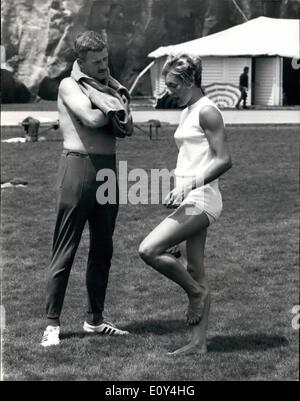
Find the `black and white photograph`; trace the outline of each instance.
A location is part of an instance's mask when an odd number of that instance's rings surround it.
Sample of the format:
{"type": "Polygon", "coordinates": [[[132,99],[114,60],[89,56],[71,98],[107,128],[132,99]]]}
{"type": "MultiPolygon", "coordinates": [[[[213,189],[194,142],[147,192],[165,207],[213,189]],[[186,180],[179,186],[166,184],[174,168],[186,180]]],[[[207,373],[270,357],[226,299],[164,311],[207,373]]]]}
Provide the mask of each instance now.
{"type": "Polygon", "coordinates": [[[1,150],[0,335],[1,339],[0,382],[98,382],[98,396],[121,399],[151,398],[200,399],[202,382],[299,381],[299,143],[300,121],[300,0],[1,0],[1,150]]]}

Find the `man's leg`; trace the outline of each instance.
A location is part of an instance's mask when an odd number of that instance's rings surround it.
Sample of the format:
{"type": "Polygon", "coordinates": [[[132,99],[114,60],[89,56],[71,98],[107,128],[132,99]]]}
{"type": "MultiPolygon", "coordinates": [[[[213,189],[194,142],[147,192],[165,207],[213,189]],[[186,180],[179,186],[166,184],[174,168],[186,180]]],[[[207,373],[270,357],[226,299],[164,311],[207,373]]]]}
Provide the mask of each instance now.
{"type": "Polygon", "coordinates": [[[243,89],[243,107],[244,109],[248,107],[246,105],[247,95],[247,90],[245,89],[243,89]]]}
{"type": "Polygon", "coordinates": [[[86,277],[86,281],[88,297],[88,311],[87,324],[96,325],[102,322],[103,316],[104,305],[109,274],[113,252],[113,238],[112,240],[118,209],[118,205],[101,205],[97,204],[88,218],[90,233],[90,251],[89,251],[86,277]]]}
{"type": "Polygon", "coordinates": [[[128,331],[119,329],[109,322],[103,319],[104,304],[113,250],[113,243],[112,238],[118,209],[118,205],[110,205],[104,206],[98,205],[93,213],[89,216],[90,236],[90,250],[89,254],[86,278],[88,297],[88,308],[87,319],[84,323],[83,328],[86,332],[110,335],[128,335],[128,331]]]}
{"type": "Polygon", "coordinates": [[[85,222],[82,215],[75,209],[77,208],[71,209],[60,208],[58,213],[55,230],[53,244],[52,256],[47,276],[47,284],[46,291],[47,297],[46,301],[47,321],[48,325],[60,326],[59,318],[61,313],[65,294],[71,269],[74,259],[81,237],[85,222]]]}
{"type": "Polygon", "coordinates": [[[59,178],[60,182],[57,192],[57,217],[53,241],[52,256],[47,276],[46,301],[46,306],[48,325],[60,325],[59,321],[69,276],[73,262],[81,237],[87,217],[88,207],[85,203],[83,194],[84,184],[85,159],[79,157],[63,155],[64,161],[64,169],[59,173],[63,176],[59,178]]]}

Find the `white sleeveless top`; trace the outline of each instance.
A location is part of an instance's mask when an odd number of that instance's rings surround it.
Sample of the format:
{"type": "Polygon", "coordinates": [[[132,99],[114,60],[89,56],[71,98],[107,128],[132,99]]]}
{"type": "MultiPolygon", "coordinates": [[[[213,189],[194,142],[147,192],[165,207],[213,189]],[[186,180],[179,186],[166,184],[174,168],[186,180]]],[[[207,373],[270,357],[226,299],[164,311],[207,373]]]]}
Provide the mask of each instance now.
{"type": "MultiPolygon", "coordinates": [[[[204,176],[205,171],[212,161],[213,157],[211,152],[207,138],[199,122],[199,112],[203,106],[210,105],[216,108],[220,111],[218,108],[208,97],[204,96],[190,106],[186,107],[181,113],[180,120],[177,130],[175,131],[174,138],[179,151],[175,173],[176,178],[180,182],[180,178],[196,176],[204,176]]],[[[218,185],[218,178],[209,184],[218,185]]]]}

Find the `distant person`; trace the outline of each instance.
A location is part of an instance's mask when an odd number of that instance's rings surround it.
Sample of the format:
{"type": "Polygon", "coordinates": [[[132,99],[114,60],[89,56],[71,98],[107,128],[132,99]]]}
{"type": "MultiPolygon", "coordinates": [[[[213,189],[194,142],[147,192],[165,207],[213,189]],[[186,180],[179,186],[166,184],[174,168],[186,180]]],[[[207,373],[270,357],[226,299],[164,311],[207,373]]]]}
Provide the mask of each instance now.
{"type": "Polygon", "coordinates": [[[243,100],[243,108],[245,109],[249,108],[246,105],[247,96],[249,84],[249,76],[248,78],[249,67],[244,67],[243,73],[240,75],[239,82],[239,87],[241,94],[239,99],[236,105],[236,108],[239,109],[240,105],[240,104],[243,100]]]}
{"type": "Polygon", "coordinates": [[[97,182],[96,176],[100,169],[109,169],[116,173],[116,129],[113,121],[118,117],[120,112],[128,117],[128,126],[123,126],[129,136],[131,132],[130,121],[129,92],[110,76],[108,65],[108,50],[104,38],[96,32],[89,31],[81,34],[75,40],[75,50],[78,57],[73,66],[71,77],[63,79],[59,87],[58,98],[58,106],[60,126],[63,136],[63,150],[60,162],[57,185],[57,216],[54,234],[51,263],[48,270],[46,296],[47,325],[41,345],[46,346],[59,345],[60,317],[70,272],[85,224],[89,224],[90,239],[86,278],[87,296],[88,304],[86,320],[83,326],[84,332],[114,335],[123,335],[129,332],[117,328],[111,323],[104,320],[104,305],[113,251],[113,235],[118,209],[118,194],[116,194],[116,202],[101,204],[96,200],[96,193],[101,183],[97,182]]]}
{"type": "Polygon", "coordinates": [[[222,210],[222,199],[218,183],[218,178],[231,168],[231,158],[227,143],[222,115],[219,109],[209,98],[205,96],[201,87],[201,80],[202,70],[200,58],[184,54],[169,57],[163,69],[163,73],[168,90],[178,102],[178,106],[185,107],[181,114],[179,125],[174,136],[179,151],[175,173],[176,183],[175,187],[167,196],[165,200],[166,207],[170,209],[176,209],[155,228],[142,242],[139,249],[140,256],[145,262],[159,272],[179,285],[186,292],[188,299],[187,322],[192,328],[192,335],[188,344],[170,353],[173,355],[189,353],[206,352],[206,335],[210,305],[210,292],[204,268],[204,252],[207,228],[219,218],[222,210]],[[187,269],[176,256],[170,253],[169,248],[185,242],[187,269]]]}
{"type": "Polygon", "coordinates": [[[30,116],[28,116],[22,121],[22,125],[24,128],[26,134],[25,136],[27,141],[35,142],[38,141],[38,133],[40,126],[40,121],[30,116]]]}

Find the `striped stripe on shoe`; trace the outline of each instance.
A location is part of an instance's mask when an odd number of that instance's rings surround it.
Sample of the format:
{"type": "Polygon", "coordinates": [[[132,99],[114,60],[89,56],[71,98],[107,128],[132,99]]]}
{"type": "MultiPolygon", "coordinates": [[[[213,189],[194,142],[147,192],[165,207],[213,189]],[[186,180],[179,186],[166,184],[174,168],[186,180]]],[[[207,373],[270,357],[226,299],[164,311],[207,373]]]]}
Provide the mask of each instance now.
{"type": "Polygon", "coordinates": [[[91,325],[86,322],[84,322],[83,329],[85,332],[92,333],[97,333],[105,335],[127,335],[130,333],[127,331],[118,329],[110,322],[105,321],[101,323],[101,324],[97,326],[91,325]]]}

